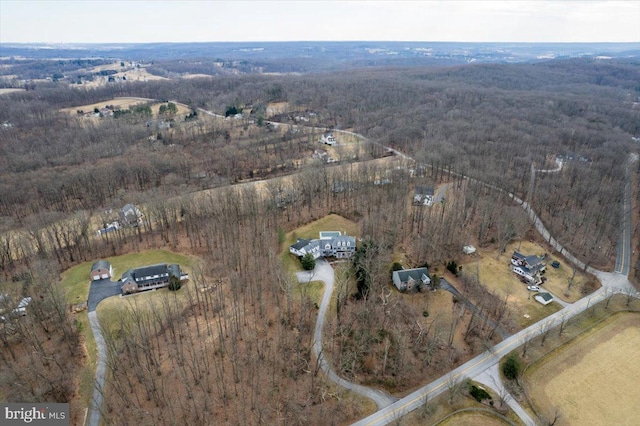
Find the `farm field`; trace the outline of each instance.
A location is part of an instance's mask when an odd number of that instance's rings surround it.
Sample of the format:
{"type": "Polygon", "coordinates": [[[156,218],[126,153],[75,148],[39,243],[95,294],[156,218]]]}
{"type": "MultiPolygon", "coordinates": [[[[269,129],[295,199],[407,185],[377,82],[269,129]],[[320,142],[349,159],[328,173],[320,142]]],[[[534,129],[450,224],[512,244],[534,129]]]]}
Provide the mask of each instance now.
{"type": "Polygon", "coordinates": [[[543,413],[548,414],[558,409],[560,413],[559,425],[580,424],[607,424],[626,425],[637,424],[637,420],[640,416],[640,408],[637,403],[640,398],[640,389],[637,385],[637,378],[640,374],[640,365],[635,360],[635,354],[640,343],[640,315],[633,313],[619,313],[607,319],[590,330],[552,352],[530,367],[525,373],[525,381],[534,406],[543,413]]]}
{"type": "Polygon", "coordinates": [[[467,411],[467,412],[457,413],[441,422],[435,424],[438,426],[456,426],[460,425],[471,426],[504,426],[510,424],[490,413],[467,411]]]}
{"type": "Polygon", "coordinates": [[[0,88],[0,95],[16,92],[23,91],[25,91],[25,89],[19,88],[0,88]]]}
{"type": "Polygon", "coordinates": [[[107,105],[113,105],[115,109],[125,109],[130,107],[133,105],[141,104],[147,102],[147,101],[138,98],[130,97],[120,97],[109,100],[85,105],[65,108],[60,111],[65,112],[76,115],[78,110],[83,110],[81,111],[87,112],[91,111],[95,108],[103,108],[107,105]]]}

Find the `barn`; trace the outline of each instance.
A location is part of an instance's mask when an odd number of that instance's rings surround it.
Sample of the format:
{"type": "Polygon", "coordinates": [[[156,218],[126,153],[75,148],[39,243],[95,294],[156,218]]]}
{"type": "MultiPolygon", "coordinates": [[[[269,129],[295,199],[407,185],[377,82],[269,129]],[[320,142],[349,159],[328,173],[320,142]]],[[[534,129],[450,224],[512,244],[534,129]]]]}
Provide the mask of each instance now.
{"type": "Polygon", "coordinates": [[[108,261],[104,260],[99,260],[92,265],[90,276],[91,281],[97,281],[103,279],[107,279],[111,278],[113,274],[113,270],[111,265],[108,261]]]}

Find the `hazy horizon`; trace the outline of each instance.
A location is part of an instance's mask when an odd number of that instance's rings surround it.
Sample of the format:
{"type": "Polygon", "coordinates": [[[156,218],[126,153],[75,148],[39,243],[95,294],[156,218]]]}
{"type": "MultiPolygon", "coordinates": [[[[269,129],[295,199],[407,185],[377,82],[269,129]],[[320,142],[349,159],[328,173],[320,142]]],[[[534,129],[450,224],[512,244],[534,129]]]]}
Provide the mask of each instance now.
{"type": "Polygon", "coordinates": [[[84,2],[62,1],[55,2],[3,0],[0,4],[0,43],[85,44],[166,43],[316,42],[354,41],[359,42],[433,42],[495,43],[640,43],[640,2],[622,1],[556,1],[542,0],[512,1],[298,1],[248,1],[224,2],[174,1],[158,2],[138,1],[84,2]]]}

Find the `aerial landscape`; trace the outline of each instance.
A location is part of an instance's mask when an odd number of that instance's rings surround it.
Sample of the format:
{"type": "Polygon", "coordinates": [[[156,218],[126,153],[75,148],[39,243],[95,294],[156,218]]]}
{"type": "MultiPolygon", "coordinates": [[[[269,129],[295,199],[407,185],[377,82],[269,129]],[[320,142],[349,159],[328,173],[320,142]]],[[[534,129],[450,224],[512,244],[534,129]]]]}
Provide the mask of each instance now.
{"type": "Polygon", "coordinates": [[[640,3],[620,1],[485,1],[132,2],[2,1],[0,5],[0,414],[1,424],[132,425],[635,425],[640,417],[640,366],[635,355],[640,343],[640,29],[640,3]]]}

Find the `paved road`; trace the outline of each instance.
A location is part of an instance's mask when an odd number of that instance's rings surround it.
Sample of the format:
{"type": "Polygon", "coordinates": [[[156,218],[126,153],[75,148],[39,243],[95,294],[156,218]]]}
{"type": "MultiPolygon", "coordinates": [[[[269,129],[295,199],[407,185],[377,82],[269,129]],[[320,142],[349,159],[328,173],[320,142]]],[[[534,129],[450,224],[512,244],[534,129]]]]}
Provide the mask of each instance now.
{"type": "Polygon", "coordinates": [[[631,221],[632,197],[630,179],[630,175],[632,167],[638,159],[638,154],[631,154],[626,165],[626,181],[624,191],[624,199],[622,217],[622,234],[618,244],[615,271],[628,276],[630,270],[631,256],[631,221]]]}
{"type": "Polygon", "coordinates": [[[327,311],[331,300],[334,286],[334,271],[330,264],[324,259],[318,259],[316,262],[316,268],[310,272],[299,272],[296,277],[300,283],[306,283],[317,280],[325,282],[325,289],[319,310],[316,324],[314,332],[314,338],[313,351],[320,364],[322,371],[327,375],[329,379],[337,384],[358,394],[364,396],[373,400],[379,409],[386,407],[398,400],[398,399],[383,391],[359,385],[346,380],[338,375],[331,367],[324,354],[324,347],[322,342],[324,325],[327,311]]]}
{"type": "Polygon", "coordinates": [[[499,364],[495,364],[478,375],[472,377],[473,380],[482,384],[490,388],[500,396],[501,396],[507,404],[518,416],[526,426],[536,426],[535,422],[516,400],[511,395],[505,388],[500,375],[499,368],[499,364]]]}
{"type": "Polygon", "coordinates": [[[451,293],[464,302],[467,307],[472,310],[475,314],[484,319],[489,326],[493,328],[499,333],[504,340],[512,335],[508,333],[493,320],[477,309],[475,305],[468,299],[463,295],[452,285],[444,278],[440,278],[440,288],[445,290],[451,293]]]}

